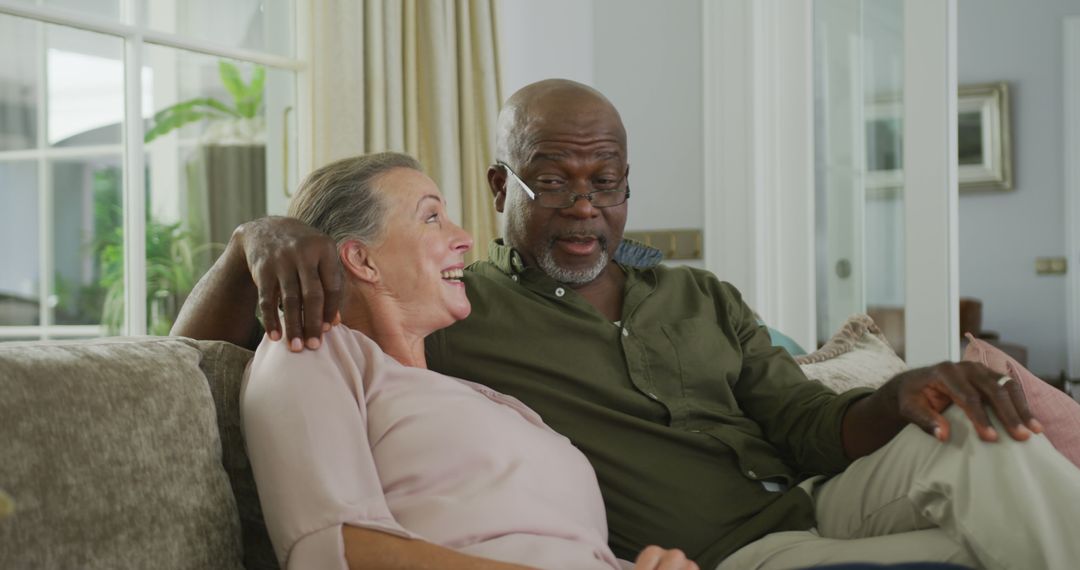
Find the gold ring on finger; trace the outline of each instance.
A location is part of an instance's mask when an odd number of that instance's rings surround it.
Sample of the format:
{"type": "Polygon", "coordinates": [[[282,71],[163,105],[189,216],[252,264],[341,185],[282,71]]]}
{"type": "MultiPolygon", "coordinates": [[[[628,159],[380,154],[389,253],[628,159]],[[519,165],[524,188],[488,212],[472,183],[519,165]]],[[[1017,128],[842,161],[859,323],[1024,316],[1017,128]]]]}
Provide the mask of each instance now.
{"type": "Polygon", "coordinates": [[[1007,375],[1003,376],[997,380],[997,384],[1002,387],[1003,387],[1008,383],[1015,380],[1013,378],[1007,375]]]}

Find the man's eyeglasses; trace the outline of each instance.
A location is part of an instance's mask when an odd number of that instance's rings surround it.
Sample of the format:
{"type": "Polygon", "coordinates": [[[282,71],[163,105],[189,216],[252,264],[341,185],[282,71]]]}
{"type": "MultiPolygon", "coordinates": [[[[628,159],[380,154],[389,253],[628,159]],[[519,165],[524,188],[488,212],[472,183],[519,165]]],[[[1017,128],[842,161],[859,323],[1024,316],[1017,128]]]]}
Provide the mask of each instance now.
{"type": "Polygon", "coordinates": [[[500,160],[496,163],[505,169],[508,175],[512,177],[522,188],[529,197],[542,207],[554,209],[562,209],[572,207],[580,197],[589,201],[594,208],[605,208],[620,205],[626,201],[630,194],[630,190],[628,180],[625,189],[594,190],[585,194],[574,193],[568,190],[554,190],[534,192],[513,170],[510,166],[500,160]]]}

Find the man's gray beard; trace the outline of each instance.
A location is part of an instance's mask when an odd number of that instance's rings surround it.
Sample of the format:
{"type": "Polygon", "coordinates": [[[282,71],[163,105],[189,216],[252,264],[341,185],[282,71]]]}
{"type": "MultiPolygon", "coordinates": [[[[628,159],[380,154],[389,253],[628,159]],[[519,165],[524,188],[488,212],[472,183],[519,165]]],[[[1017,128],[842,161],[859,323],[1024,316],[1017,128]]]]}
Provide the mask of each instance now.
{"type": "MultiPolygon", "coordinates": [[[[556,263],[553,255],[556,239],[549,236],[547,246],[540,253],[537,259],[537,263],[540,269],[551,278],[561,283],[573,285],[582,285],[595,280],[608,264],[607,241],[606,236],[597,236],[601,252],[599,259],[592,267],[584,270],[572,270],[561,267],[556,263]]],[[[504,233],[507,245],[518,247],[509,237],[516,234],[510,228],[523,228],[528,217],[529,200],[520,192],[515,192],[507,203],[506,222],[504,233]]]]}
{"type": "Polygon", "coordinates": [[[541,270],[551,278],[561,283],[573,285],[583,285],[596,279],[608,264],[608,255],[606,249],[606,240],[600,240],[601,253],[596,263],[591,267],[579,270],[572,270],[559,266],[554,259],[553,251],[554,245],[553,243],[543,250],[537,261],[541,270]]]}

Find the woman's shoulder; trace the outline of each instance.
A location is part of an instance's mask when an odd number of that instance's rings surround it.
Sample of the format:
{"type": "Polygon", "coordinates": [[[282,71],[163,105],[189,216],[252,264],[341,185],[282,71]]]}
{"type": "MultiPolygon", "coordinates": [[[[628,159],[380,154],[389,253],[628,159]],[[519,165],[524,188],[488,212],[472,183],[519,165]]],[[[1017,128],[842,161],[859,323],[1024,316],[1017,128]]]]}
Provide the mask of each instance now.
{"type": "Polygon", "coordinates": [[[274,399],[305,397],[305,393],[315,390],[339,390],[343,386],[354,386],[349,390],[356,392],[374,377],[384,355],[377,345],[361,333],[338,324],[326,332],[318,349],[292,352],[285,340],[274,341],[264,336],[245,372],[241,394],[245,402],[251,399],[249,393],[261,394],[274,399]]]}
{"type": "Polygon", "coordinates": [[[383,353],[377,345],[362,333],[339,324],[334,326],[322,336],[320,346],[316,349],[305,348],[300,351],[292,351],[285,339],[274,341],[265,334],[257,349],[251,364],[254,367],[265,368],[269,371],[285,368],[305,367],[343,360],[363,361],[375,357],[381,357],[383,353]]]}

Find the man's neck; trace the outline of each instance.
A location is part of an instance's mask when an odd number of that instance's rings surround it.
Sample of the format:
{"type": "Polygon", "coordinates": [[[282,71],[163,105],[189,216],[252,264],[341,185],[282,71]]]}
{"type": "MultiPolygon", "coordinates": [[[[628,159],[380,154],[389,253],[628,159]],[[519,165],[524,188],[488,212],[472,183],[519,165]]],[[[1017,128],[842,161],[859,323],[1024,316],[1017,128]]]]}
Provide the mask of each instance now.
{"type": "Polygon", "coordinates": [[[610,262],[596,279],[584,284],[571,286],[577,293],[583,297],[610,321],[616,321],[621,319],[626,276],[622,269],[614,262],[610,262]]]}

